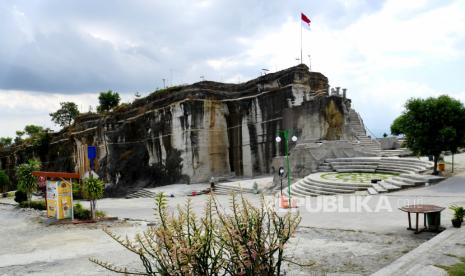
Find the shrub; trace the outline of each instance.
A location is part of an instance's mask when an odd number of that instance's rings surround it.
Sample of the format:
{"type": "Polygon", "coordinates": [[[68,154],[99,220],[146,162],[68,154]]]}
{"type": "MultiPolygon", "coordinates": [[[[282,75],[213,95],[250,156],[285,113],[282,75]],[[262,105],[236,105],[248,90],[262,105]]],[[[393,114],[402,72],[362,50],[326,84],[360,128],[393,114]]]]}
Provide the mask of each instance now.
{"type": "Polygon", "coordinates": [[[91,212],[87,209],[86,209],[79,203],[78,203],[74,205],[74,210],[73,208],[74,213],[74,217],[75,219],[88,220],[91,218],[91,212]]]}
{"type": "Polygon", "coordinates": [[[0,190],[7,193],[10,181],[8,175],[4,172],[6,171],[0,170],[0,190]]]}
{"type": "Polygon", "coordinates": [[[102,198],[104,194],[104,185],[103,181],[97,178],[96,178],[91,177],[84,180],[83,191],[84,198],[90,200],[90,204],[91,216],[94,220],[95,219],[96,205],[96,200],[102,198]]]}
{"type": "Polygon", "coordinates": [[[27,194],[24,192],[19,190],[15,192],[15,199],[14,197],[15,202],[20,203],[26,201],[27,201],[28,197],[27,199],[27,194]]]}
{"type": "Polygon", "coordinates": [[[46,210],[46,204],[44,200],[35,200],[28,202],[29,201],[24,201],[19,203],[19,206],[22,208],[30,208],[40,210],[46,210]]]}
{"type": "Polygon", "coordinates": [[[232,196],[231,204],[232,214],[227,213],[220,208],[213,196],[207,201],[203,214],[199,217],[192,211],[190,201],[183,207],[177,207],[177,214],[167,212],[167,199],[162,193],[156,196],[156,218],[158,223],[141,234],[137,234],[134,241],[118,236],[105,229],[104,231],[128,250],[138,255],[146,271],[133,271],[91,258],[91,261],[111,271],[126,274],[151,275],[281,275],[281,269],[282,263],[285,259],[284,254],[285,245],[293,234],[300,221],[300,215],[288,212],[283,215],[278,215],[272,207],[266,205],[263,198],[260,206],[256,207],[242,197],[232,196]]]}
{"type": "Polygon", "coordinates": [[[16,174],[18,181],[18,190],[25,192],[29,201],[31,200],[31,196],[33,191],[35,191],[37,187],[36,183],[36,179],[32,174],[33,170],[34,171],[40,170],[41,165],[40,161],[32,159],[27,162],[29,163],[20,164],[16,169],[16,174]]]}

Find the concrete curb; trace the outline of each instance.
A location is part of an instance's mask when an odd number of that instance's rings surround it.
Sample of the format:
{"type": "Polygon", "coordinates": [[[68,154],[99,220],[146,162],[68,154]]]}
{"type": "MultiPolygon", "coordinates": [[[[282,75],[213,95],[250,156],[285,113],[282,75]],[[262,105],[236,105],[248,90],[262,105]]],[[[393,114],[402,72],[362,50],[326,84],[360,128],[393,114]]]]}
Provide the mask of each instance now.
{"type": "Polygon", "coordinates": [[[397,275],[405,275],[411,268],[420,266],[419,261],[424,259],[429,254],[441,254],[432,250],[435,246],[441,245],[451,237],[459,232],[461,228],[448,228],[433,238],[426,242],[422,244],[413,250],[397,259],[392,263],[370,275],[374,276],[397,275]]]}

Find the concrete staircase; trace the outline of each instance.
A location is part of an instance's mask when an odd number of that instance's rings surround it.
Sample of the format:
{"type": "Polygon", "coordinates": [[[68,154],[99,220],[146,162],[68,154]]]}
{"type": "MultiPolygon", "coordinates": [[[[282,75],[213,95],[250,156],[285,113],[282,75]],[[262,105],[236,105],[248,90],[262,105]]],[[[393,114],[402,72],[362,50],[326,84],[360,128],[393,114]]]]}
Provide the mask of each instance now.
{"type": "Polygon", "coordinates": [[[132,198],[155,198],[156,194],[155,193],[150,191],[146,189],[142,189],[127,195],[126,197],[127,199],[132,198]]]}
{"type": "Polygon", "coordinates": [[[381,151],[381,147],[379,142],[367,136],[365,127],[361,118],[357,112],[353,109],[350,109],[349,114],[349,125],[353,131],[355,135],[357,140],[355,143],[361,147],[363,151],[372,154],[380,155],[381,151]]]}
{"type": "MultiPolygon", "coordinates": [[[[433,166],[432,162],[424,161],[418,159],[410,158],[376,157],[356,157],[354,158],[343,158],[327,159],[320,167],[322,172],[308,175],[291,186],[291,191],[292,195],[304,197],[307,196],[332,195],[354,193],[358,195],[371,195],[399,190],[404,188],[408,188],[426,184],[427,183],[436,183],[444,179],[443,177],[419,174],[428,170],[433,166]],[[321,175],[331,170],[338,172],[396,173],[400,175],[375,183],[345,183],[321,178],[321,175]]],[[[284,192],[287,194],[287,188],[284,192]]]]}
{"type": "Polygon", "coordinates": [[[240,187],[219,183],[215,185],[215,188],[214,192],[215,194],[228,195],[235,192],[236,193],[256,193],[253,189],[240,187]]]}

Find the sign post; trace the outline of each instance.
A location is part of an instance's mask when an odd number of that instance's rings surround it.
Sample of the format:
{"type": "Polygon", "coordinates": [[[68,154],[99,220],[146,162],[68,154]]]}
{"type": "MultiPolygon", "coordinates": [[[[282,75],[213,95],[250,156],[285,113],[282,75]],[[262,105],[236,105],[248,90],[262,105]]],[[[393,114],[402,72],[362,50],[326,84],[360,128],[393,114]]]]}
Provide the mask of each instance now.
{"type": "Polygon", "coordinates": [[[34,176],[39,177],[39,182],[46,180],[45,200],[47,208],[47,216],[51,218],[56,218],[57,220],[64,219],[74,219],[73,204],[73,198],[72,179],[79,179],[80,177],[78,173],[52,172],[35,171],[31,173],[34,176]]]}
{"type": "Polygon", "coordinates": [[[91,171],[94,171],[94,161],[97,155],[97,151],[95,146],[88,146],[88,158],[90,162],[90,167],[91,171]]]}

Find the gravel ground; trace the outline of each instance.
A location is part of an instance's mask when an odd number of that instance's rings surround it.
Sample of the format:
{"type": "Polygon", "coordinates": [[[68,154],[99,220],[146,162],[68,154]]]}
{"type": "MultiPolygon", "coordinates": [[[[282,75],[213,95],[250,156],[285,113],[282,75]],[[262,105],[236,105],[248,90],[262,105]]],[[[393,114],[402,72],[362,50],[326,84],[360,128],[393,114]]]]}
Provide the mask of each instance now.
{"type": "MultiPolygon", "coordinates": [[[[131,267],[139,267],[138,258],[110,239],[100,228],[105,227],[111,227],[112,231],[120,234],[132,236],[139,231],[143,231],[146,226],[144,222],[139,223],[135,222],[128,223],[119,221],[110,223],[71,225],[47,225],[42,212],[28,209],[18,209],[12,206],[0,205],[0,234],[2,238],[0,250],[0,275],[111,275],[111,273],[89,262],[88,257],[95,257],[131,267]]],[[[409,237],[390,235],[386,235],[356,231],[335,230],[301,227],[290,243],[287,254],[293,261],[303,264],[314,264],[310,266],[301,267],[291,264],[285,265],[286,275],[327,275],[331,273],[352,273],[367,275],[379,269],[417,246],[432,236],[426,233],[409,237]]]]}
{"type": "Polygon", "coordinates": [[[314,265],[299,267],[290,263],[286,269],[290,275],[368,275],[376,271],[433,237],[432,233],[422,233],[418,235],[407,236],[391,235],[358,231],[345,230],[311,228],[301,227],[295,237],[290,243],[288,253],[292,260],[301,264],[312,264],[314,265]]]}

